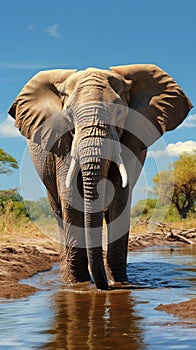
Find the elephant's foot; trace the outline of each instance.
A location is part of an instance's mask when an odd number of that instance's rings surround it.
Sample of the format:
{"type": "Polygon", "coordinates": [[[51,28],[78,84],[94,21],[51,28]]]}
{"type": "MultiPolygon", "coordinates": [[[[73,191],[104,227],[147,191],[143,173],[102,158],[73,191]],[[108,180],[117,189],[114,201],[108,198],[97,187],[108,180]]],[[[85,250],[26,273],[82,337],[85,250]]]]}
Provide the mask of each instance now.
{"type": "Polygon", "coordinates": [[[124,285],[129,284],[129,283],[126,272],[126,267],[120,269],[115,266],[110,266],[108,263],[107,266],[107,274],[110,285],[119,284],[120,286],[120,284],[124,285]]]}
{"type": "Polygon", "coordinates": [[[119,271],[117,272],[116,270],[112,272],[111,269],[108,268],[107,270],[107,274],[109,278],[108,277],[109,283],[109,287],[112,289],[124,288],[125,289],[130,287],[130,282],[128,280],[126,273],[121,272],[123,271],[119,271]]]}
{"type": "Polygon", "coordinates": [[[124,284],[128,282],[126,271],[127,263],[126,265],[127,259],[127,255],[128,237],[129,233],[127,231],[127,233],[118,239],[108,244],[107,259],[107,266],[113,281],[116,283],[120,283],[124,284]]]}
{"type": "Polygon", "coordinates": [[[71,268],[69,263],[62,263],[61,266],[61,271],[62,279],[63,281],[68,283],[69,284],[74,284],[79,283],[92,281],[91,278],[91,277],[88,271],[79,271],[76,269],[71,268]]]}
{"type": "Polygon", "coordinates": [[[117,275],[113,274],[113,279],[114,283],[128,284],[129,282],[126,274],[121,274],[117,275]]]}
{"type": "Polygon", "coordinates": [[[84,275],[82,277],[77,275],[78,274],[72,271],[71,273],[65,276],[64,274],[63,279],[63,281],[68,283],[69,284],[73,285],[74,284],[88,282],[92,282],[92,280],[90,276],[91,275],[87,273],[84,275]]]}
{"type": "Polygon", "coordinates": [[[88,262],[86,252],[86,250],[82,248],[74,248],[66,247],[61,253],[61,273],[63,281],[72,284],[91,281],[91,277],[88,268],[88,262]]]}
{"type": "Polygon", "coordinates": [[[113,282],[113,283],[109,285],[110,290],[114,290],[118,289],[123,290],[129,290],[135,288],[135,285],[134,285],[127,281],[123,282],[113,282]]]}

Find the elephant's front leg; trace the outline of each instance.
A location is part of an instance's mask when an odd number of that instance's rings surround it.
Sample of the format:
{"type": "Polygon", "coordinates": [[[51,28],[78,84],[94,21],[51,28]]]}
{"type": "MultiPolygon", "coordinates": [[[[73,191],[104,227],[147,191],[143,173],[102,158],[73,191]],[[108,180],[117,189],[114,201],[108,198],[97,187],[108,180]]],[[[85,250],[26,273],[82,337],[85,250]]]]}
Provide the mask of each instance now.
{"type": "Polygon", "coordinates": [[[62,165],[58,167],[58,183],[59,193],[61,201],[63,222],[63,228],[61,231],[61,269],[62,277],[65,282],[73,283],[90,281],[91,279],[88,267],[88,261],[86,248],[84,224],[84,212],[83,189],[81,174],[75,175],[73,179],[71,188],[66,188],[65,185],[69,164],[63,167],[62,165]]]}
{"type": "Polygon", "coordinates": [[[111,276],[112,275],[114,283],[115,282],[120,282],[123,284],[127,282],[128,282],[127,274],[126,273],[127,253],[127,249],[129,232],[126,233],[126,234],[117,240],[108,244],[107,261],[107,262],[111,276]]]}
{"type": "Polygon", "coordinates": [[[127,189],[123,189],[117,185],[116,189],[115,198],[106,212],[105,215],[107,225],[108,235],[107,264],[111,275],[112,275],[114,282],[118,282],[125,283],[128,281],[126,271],[128,241],[130,222],[130,203],[131,201],[128,188],[127,189]]]}
{"type": "Polygon", "coordinates": [[[61,234],[61,271],[63,279],[66,282],[73,283],[90,281],[91,279],[88,268],[88,262],[87,253],[85,245],[84,222],[83,213],[71,207],[63,208],[63,221],[64,227],[61,234]]]}

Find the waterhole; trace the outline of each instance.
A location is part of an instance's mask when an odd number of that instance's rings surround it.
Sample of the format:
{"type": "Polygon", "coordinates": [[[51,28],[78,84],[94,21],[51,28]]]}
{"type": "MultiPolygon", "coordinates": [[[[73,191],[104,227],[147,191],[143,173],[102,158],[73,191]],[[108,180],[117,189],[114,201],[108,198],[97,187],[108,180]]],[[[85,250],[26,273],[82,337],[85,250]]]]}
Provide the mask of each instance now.
{"type": "Polygon", "coordinates": [[[177,316],[173,316],[163,311],[154,310],[160,304],[170,304],[188,300],[196,297],[196,281],[195,248],[189,246],[185,248],[157,247],[129,253],[127,270],[129,279],[133,286],[131,289],[117,290],[105,292],[97,292],[93,286],[80,285],[76,288],[67,288],[61,283],[58,264],[54,265],[51,271],[40,273],[27,280],[21,282],[37,287],[40,291],[29,297],[16,300],[0,300],[0,349],[26,349],[47,349],[54,350],[58,349],[73,350],[87,349],[92,350],[118,349],[126,350],[165,349],[189,349],[194,350],[196,346],[196,329],[194,321],[180,320],[177,316]]]}

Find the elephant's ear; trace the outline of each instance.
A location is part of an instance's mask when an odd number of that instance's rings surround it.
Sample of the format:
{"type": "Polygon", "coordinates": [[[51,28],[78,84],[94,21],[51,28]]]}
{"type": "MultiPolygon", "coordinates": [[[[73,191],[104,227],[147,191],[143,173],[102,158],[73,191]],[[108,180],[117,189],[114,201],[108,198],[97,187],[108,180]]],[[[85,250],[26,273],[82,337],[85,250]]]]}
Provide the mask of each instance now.
{"type": "MultiPolygon", "coordinates": [[[[129,93],[128,106],[134,111],[138,112],[150,121],[148,124],[152,123],[152,127],[155,127],[158,132],[157,135],[162,135],[162,133],[175,128],[184,120],[192,106],[192,104],[179,86],[170,76],[156,65],[146,64],[137,64],[133,65],[112,67],[110,69],[114,72],[120,75],[127,80],[132,80],[133,83],[129,93]]],[[[148,140],[148,146],[156,140],[158,136],[153,135],[152,140],[148,140]]]]}
{"type": "Polygon", "coordinates": [[[42,71],[37,74],[26,84],[17,97],[10,108],[9,113],[16,120],[15,124],[23,135],[27,138],[30,139],[35,132],[45,120],[58,113],[61,112],[63,107],[62,102],[60,95],[60,91],[65,81],[70,75],[77,70],[63,70],[59,69],[55,70],[42,71]]]}

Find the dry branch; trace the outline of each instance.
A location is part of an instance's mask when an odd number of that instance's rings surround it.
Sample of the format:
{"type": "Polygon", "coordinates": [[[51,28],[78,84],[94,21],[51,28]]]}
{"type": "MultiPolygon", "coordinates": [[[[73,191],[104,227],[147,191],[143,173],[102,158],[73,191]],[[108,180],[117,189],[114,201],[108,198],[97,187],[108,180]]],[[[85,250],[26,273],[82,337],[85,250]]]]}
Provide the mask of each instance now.
{"type": "Polygon", "coordinates": [[[193,244],[195,243],[181,235],[172,233],[173,234],[169,233],[167,237],[169,238],[173,237],[171,238],[174,239],[182,241],[186,243],[194,245],[193,244]]]}
{"type": "Polygon", "coordinates": [[[185,230],[178,228],[171,227],[170,225],[166,223],[156,222],[151,222],[148,217],[146,220],[138,220],[137,224],[140,225],[151,225],[158,228],[162,232],[153,232],[153,234],[158,235],[162,235],[162,234],[166,235],[167,239],[178,240],[184,242],[188,244],[194,245],[195,243],[189,238],[196,238],[196,228],[190,229],[185,229],[185,230]],[[190,237],[187,236],[191,235],[190,236],[190,237]]]}

